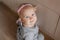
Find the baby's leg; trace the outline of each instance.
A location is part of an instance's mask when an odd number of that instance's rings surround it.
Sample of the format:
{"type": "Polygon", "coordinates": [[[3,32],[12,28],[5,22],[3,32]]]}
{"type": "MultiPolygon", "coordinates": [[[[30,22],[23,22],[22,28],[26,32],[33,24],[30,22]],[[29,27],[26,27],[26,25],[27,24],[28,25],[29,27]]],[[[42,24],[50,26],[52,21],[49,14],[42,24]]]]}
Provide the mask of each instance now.
{"type": "Polygon", "coordinates": [[[40,33],[39,35],[38,33],[38,40],[44,40],[44,35],[40,33]]]}

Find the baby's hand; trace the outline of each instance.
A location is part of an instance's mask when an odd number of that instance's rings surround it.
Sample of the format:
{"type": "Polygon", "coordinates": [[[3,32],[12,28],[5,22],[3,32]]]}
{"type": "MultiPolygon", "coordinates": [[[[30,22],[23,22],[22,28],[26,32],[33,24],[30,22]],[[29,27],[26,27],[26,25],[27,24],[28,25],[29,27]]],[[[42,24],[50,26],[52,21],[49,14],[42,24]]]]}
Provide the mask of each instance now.
{"type": "Polygon", "coordinates": [[[20,18],[16,21],[17,25],[21,25],[21,19],[20,18]]]}
{"type": "Polygon", "coordinates": [[[19,20],[20,21],[21,21],[20,17],[16,22],[17,24],[19,20]]]}

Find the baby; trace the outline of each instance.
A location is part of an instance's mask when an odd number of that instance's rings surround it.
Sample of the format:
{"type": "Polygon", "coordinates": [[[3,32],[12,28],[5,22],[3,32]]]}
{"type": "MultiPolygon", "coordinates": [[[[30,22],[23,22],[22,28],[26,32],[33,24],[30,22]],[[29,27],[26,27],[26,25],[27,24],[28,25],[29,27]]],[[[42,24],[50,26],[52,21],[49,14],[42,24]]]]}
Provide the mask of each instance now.
{"type": "Polygon", "coordinates": [[[20,26],[18,27],[17,32],[17,40],[44,40],[44,36],[43,35],[38,33],[39,29],[36,23],[37,19],[36,13],[35,12],[37,7],[36,7],[31,4],[27,3],[22,3],[24,4],[21,4],[17,11],[19,18],[16,23],[20,26]]]}

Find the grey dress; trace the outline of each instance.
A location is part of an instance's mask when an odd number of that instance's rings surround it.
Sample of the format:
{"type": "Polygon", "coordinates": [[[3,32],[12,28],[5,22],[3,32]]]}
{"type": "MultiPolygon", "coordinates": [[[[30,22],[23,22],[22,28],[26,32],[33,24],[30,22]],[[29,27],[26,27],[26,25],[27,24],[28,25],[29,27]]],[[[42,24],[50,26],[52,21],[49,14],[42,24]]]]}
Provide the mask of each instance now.
{"type": "Polygon", "coordinates": [[[17,33],[17,40],[44,40],[44,36],[43,35],[38,33],[38,31],[39,29],[37,25],[33,25],[35,26],[31,28],[27,27],[24,27],[20,21],[18,21],[17,24],[18,24],[17,33]]]}

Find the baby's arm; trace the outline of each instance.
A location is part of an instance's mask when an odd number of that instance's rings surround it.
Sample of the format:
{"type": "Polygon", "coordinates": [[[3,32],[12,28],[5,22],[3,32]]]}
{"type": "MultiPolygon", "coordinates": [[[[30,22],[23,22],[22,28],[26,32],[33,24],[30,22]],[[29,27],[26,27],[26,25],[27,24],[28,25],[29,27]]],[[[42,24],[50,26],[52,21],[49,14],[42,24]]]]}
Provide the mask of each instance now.
{"type": "Polygon", "coordinates": [[[16,22],[18,26],[17,31],[17,40],[23,40],[21,33],[22,29],[20,18],[16,21],[16,22]]]}

